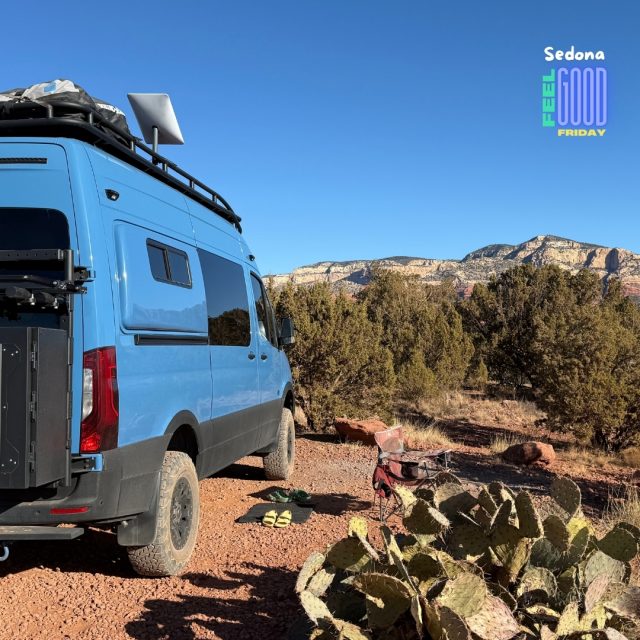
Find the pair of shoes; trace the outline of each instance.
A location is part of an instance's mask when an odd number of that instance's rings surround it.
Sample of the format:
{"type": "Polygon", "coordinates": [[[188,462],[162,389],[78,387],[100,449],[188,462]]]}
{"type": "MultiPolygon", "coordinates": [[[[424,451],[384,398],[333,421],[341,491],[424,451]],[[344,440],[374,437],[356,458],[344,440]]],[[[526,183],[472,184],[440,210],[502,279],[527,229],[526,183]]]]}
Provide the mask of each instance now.
{"type": "Polygon", "coordinates": [[[291,502],[302,503],[308,503],[311,499],[311,495],[305,491],[300,489],[296,489],[286,490],[278,489],[266,497],[272,502],[285,503],[291,502]]]}
{"type": "Polygon", "coordinates": [[[291,524],[292,514],[290,510],[286,510],[278,515],[277,510],[270,510],[262,517],[262,524],[265,526],[277,528],[283,528],[288,526],[291,524]]]}

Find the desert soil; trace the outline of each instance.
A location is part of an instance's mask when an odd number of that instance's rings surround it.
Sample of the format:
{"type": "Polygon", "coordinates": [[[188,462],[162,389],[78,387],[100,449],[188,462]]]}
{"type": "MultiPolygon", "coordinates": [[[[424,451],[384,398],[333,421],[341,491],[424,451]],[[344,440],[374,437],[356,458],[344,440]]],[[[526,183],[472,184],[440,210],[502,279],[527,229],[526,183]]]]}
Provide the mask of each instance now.
{"type": "MultiPolygon", "coordinates": [[[[374,464],[374,451],[368,447],[337,443],[333,438],[308,436],[299,438],[296,471],[290,482],[275,485],[264,480],[260,459],[248,458],[200,484],[202,509],[198,546],[187,572],[178,577],[151,580],[135,576],[112,533],[92,529],[75,541],[64,543],[24,543],[13,546],[10,560],[0,565],[0,639],[121,638],[144,640],[168,638],[179,640],[202,638],[232,639],[286,639],[290,626],[301,615],[293,589],[297,571],[308,554],[345,534],[349,518],[354,514],[374,516],[370,480],[374,464]],[[313,494],[317,509],[307,523],[276,530],[253,524],[235,524],[235,520],[277,487],[302,487],[313,494]]],[[[454,470],[467,482],[485,482],[495,479],[540,491],[550,483],[554,471],[543,469],[520,469],[500,464],[488,454],[483,438],[490,438],[491,429],[473,425],[456,432],[456,425],[449,425],[450,435],[461,444],[454,453],[454,470]]],[[[625,482],[618,472],[594,468],[577,473],[588,511],[595,516],[604,505],[608,493],[625,482]]],[[[555,471],[565,473],[569,470],[556,467],[555,471]]]]}

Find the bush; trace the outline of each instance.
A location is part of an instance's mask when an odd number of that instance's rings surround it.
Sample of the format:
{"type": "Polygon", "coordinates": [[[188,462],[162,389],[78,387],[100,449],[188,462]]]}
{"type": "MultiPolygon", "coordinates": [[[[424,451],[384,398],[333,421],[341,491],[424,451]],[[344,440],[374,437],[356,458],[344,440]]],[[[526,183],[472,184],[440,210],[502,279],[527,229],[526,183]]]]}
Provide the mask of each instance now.
{"type": "Polygon", "coordinates": [[[539,407],[546,412],[550,428],[572,432],[579,438],[606,450],[616,450],[635,443],[640,435],[640,372],[637,364],[640,360],[640,310],[623,296],[618,282],[611,282],[605,296],[602,283],[595,274],[585,271],[573,275],[556,267],[548,266],[537,269],[528,265],[510,270],[493,279],[487,286],[478,285],[469,300],[462,304],[465,328],[472,334],[476,351],[474,358],[486,361],[490,378],[535,398],[539,407]]]}
{"type": "Polygon", "coordinates": [[[470,338],[464,333],[461,317],[456,308],[455,290],[449,285],[434,286],[421,283],[417,278],[386,270],[375,270],[371,282],[360,294],[359,299],[365,306],[370,320],[382,328],[382,342],[392,354],[394,369],[398,379],[399,396],[415,402],[446,390],[454,390],[460,388],[465,378],[473,349],[470,338]]]}
{"type": "Polygon", "coordinates": [[[295,344],[287,351],[296,385],[296,399],[303,409],[313,430],[322,430],[329,426],[337,415],[346,415],[355,418],[364,418],[377,415],[386,420],[391,418],[395,380],[391,355],[382,344],[380,327],[369,320],[364,307],[344,294],[335,295],[326,283],[305,287],[288,286],[271,294],[278,316],[292,316],[297,330],[295,344]]]}

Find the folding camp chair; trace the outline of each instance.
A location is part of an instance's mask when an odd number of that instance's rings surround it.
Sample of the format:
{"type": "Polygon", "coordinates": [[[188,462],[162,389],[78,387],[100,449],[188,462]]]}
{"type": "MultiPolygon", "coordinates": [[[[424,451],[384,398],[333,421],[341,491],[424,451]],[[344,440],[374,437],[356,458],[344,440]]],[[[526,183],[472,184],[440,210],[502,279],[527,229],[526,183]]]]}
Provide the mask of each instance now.
{"type": "Polygon", "coordinates": [[[378,448],[378,460],[373,474],[374,505],[379,502],[380,521],[384,521],[402,505],[393,490],[397,484],[408,488],[414,492],[427,485],[431,485],[436,475],[441,471],[448,469],[450,458],[450,450],[444,449],[436,449],[424,451],[408,451],[404,450],[403,429],[399,426],[375,433],[374,437],[378,448]]]}

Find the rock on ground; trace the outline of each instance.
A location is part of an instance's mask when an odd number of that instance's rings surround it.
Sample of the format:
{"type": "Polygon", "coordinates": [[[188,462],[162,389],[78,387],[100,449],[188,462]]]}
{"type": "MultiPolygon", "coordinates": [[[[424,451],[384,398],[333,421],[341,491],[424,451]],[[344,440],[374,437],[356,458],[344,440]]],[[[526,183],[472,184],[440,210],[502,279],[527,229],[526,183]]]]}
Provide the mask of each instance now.
{"type": "Polygon", "coordinates": [[[552,464],[556,460],[556,455],[552,445],[539,442],[524,442],[526,443],[514,444],[507,448],[501,455],[502,459],[507,462],[518,465],[529,465],[533,464],[548,465],[552,464]]]}
{"type": "Polygon", "coordinates": [[[342,439],[361,442],[368,445],[375,446],[374,434],[389,428],[385,423],[379,420],[364,420],[360,421],[343,418],[336,418],[334,424],[336,430],[342,439]]]}

